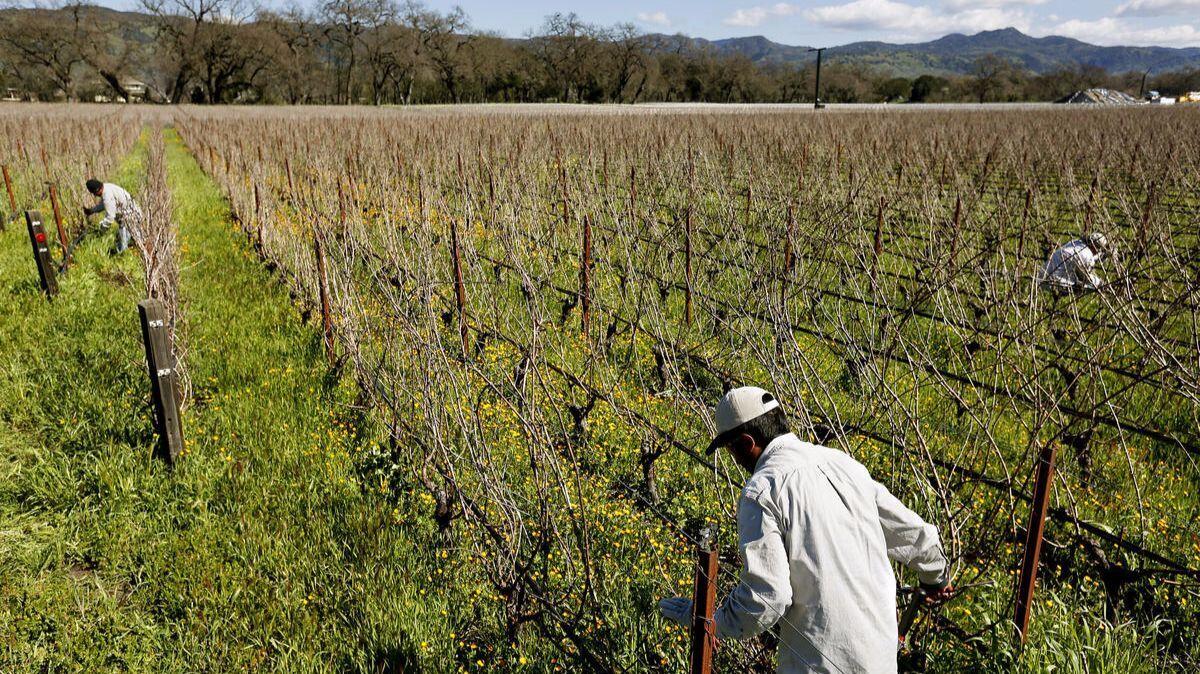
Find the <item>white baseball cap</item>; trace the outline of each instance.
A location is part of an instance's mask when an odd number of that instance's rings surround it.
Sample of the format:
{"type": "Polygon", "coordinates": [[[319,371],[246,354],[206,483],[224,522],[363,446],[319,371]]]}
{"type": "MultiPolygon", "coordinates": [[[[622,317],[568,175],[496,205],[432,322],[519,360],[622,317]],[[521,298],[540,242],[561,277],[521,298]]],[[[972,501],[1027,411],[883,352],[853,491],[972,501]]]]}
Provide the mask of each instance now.
{"type": "Polygon", "coordinates": [[[761,388],[752,385],[733,389],[726,393],[717,404],[714,411],[717,433],[706,451],[710,454],[728,441],[736,430],[745,423],[779,407],[779,403],[772,394],[761,388]]]}

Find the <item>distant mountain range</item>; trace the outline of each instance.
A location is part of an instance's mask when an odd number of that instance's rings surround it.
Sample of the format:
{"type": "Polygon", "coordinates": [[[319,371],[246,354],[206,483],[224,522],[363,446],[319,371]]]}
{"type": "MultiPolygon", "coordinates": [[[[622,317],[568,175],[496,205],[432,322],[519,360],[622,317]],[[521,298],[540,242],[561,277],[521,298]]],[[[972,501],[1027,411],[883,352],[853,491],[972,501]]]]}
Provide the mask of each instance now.
{"type": "MultiPolygon", "coordinates": [[[[924,74],[968,74],[977,59],[988,54],[996,54],[1035,73],[1042,74],[1066,67],[1097,66],[1114,73],[1151,70],[1158,72],[1200,67],[1200,48],[1130,47],[1104,47],[1061,36],[1031,37],[1013,27],[970,35],[951,34],[929,42],[909,44],[892,44],[881,42],[858,42],[826,49],[823,62],[858,64],[908,77],[924,74]]],[[[806,63],[815,59],[808,46],[793,46],[777,43],[760,36],[712,40],[682,38],[698,47],[710,47],[719,53],[741,53],[757,63],[806,63]]],[[[667,39],[682,39],[678,36],[661,36],[667,39]]]]}

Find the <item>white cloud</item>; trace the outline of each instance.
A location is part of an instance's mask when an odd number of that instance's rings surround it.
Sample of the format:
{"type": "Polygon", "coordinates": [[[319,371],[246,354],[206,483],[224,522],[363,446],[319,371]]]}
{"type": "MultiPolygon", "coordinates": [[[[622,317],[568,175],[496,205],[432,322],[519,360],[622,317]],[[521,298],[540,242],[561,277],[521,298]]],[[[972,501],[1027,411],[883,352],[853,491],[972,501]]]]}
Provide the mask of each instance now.
{"type": "Polygon", "coordinates": [[[1093,20],[1071,19],[1065,21],[1053,14],[1045,15],[1030,8],[1044,4],[1048,0],[925,0],[926,4],[911,4],[903,0],[852,0],[839,4],[823,5],[807,9],[785,2],[739,9],[723,21],[728,26],[755,27],[775,18],[798,15],[817,26],[835,30],[880,33],[884,39],[896,42],[915,42],[943,36],[949,33],[973,33],[1010,27],[1040,35],[1062,35],[1105,46],[1200,46],[1200,30],[1191,23],[1176,23],[1168,26],[1150,27],[1129,22],[1119,16],[1151,16],[1173,13],[1200,12],[1200,0],[1128,0],[1115,11],[1117,15],[1093,20]]]}
{"type": "Polygon", "coordinates": [[[666,28],[669,28],[672,24],[671,20],[663,10],[649,12],[641,12],[637,13],[636,17],[638,21],[644,24],[648,24],[666,28]]]}
{"type": "MultiPolygon", "coordinates": [[[[912,41],[956,32],[969,33],[1012,27],[1025,31],[1029,30],[1030,20],[1025,10],[983,6],[973,8],[944,10],[925,5],[912,5],[894,0],[855,0],[846,4],[821,6],[805,11],[804,16],[812,23],[829,28],[856,31],[876,31],[888,33],[893,40],[912,41]]],[[[988,2],[972,3],[985,6],[988,2]]]]}
{"type": "Polygon", "coordinates": [[[741,27],[756,27],[769,18],[793,15],[799,13],[800,7],[786,3],[778,3],[768,6],[756,6],[744,9],[739,9],[722,21],[725,25],[741,27]]]}
{"type": "Polygon", "coordinates": [[[942,0],[941,5],[949,9],[956,10],[979,9],[991,9],[1018,6],[1032,6],[1044,4],[1049,0],[942,0]]]}
{"type": "Polygon", "coordinates": [[[1079,20],[1069,20],[1052,27],[1047,33],[1069,37],[1104,46],[1147,46],[1196,47],[1200,46],[1200,30],[1190,24],[1177,24],[1160,27],[1137,27],[1114,17],[1107,17],[1091,21],[1079,20]]]}
{"type": "Polygon", "coordinates": [[[1117,8],[1115,12],[1116,16],[1134,16],[1151,17],[1173,15],[1182,15],[1189,14],[1194,15],[1200,11],[1200,0],[1129,0],[1117,8]]]}

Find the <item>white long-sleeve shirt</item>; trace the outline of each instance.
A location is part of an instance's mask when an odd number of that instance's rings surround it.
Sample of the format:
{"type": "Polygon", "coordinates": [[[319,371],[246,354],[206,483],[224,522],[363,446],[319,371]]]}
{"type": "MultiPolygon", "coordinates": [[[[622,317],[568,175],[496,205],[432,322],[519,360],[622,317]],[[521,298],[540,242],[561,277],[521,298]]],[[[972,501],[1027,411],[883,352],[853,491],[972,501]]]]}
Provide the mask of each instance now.
{"type": "Polygon", "coordinates": [[[104,183],[102,192],[100,205],[103,205],[105,216],[99,226],[105,227],[114,222],[126,222],[141,215],[140,209],[130,194],[124,188],[112,183],[104,183]]]}
{"type": "Polygon", "coordinates": [[[898,637],[895,576],[889,558],[916,571],[922,583],[941,584],[948,580],[947,562],[936,529],[902,504],[870,476],[866,468],[842,451],[805,443],[791,433],[770,442],[744,488],[738,508],[738,527],[743,567],[741,579],[714,616],[719,638],[749,638],[781,623],[777,671],[781,674],[808,672],[896,672],[898,637]]]}
{"type": "Polygon", "coordinates": [[[1083,240],[1074,240],[1062,246],[1053,252],[1044,270],[1042,282],[1051,287],[1066,289],[1072,288],[1093,289],[1099,288],[1103,281],[1094,273],[1098,257],[1083,240]]]}

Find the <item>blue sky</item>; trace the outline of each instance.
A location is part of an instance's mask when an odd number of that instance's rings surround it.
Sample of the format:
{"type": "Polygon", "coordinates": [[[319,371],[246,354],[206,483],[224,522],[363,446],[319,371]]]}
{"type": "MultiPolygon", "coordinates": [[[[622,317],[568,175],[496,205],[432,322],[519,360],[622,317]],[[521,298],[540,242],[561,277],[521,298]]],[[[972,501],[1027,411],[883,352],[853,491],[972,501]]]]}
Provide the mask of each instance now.
{"type": "MultiPolygon", "coordinates": [[[[830,46],[861,40],[884,40],[894,42],[919,42],[951,32],[971,33],[1012,26],[1034,36],[1063,35],[1102,45],[1147,45],[1200,47],[1200,0],[796,0],[789,2],[766,0],[610,0],[601,3],[576,0],[536,0],[521,2],[498,2],[483,0],[425,0],[428,6],[444,10],[458,4],[468,12],[476,29],[492,31],[509,36],[520,36],[540,25],[544,16],[555,11],[575,12],[585,21],[603,24],[633,22],[645,31],[678,32],[705,38],[763,35],[777,42],[796,45],[830,46]]],[[[138,0],[110,0],[114,6],[132,7],[138,0]]],[[[291,0],[266,0],[276,7],[291,0]]],[[[321,0],[301,0],[310,4],[321,0]]]]}

